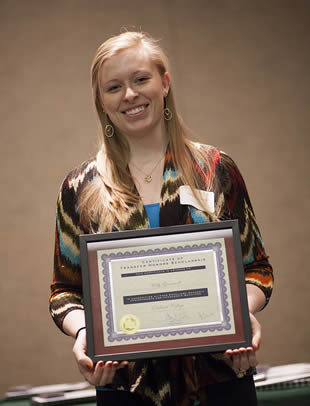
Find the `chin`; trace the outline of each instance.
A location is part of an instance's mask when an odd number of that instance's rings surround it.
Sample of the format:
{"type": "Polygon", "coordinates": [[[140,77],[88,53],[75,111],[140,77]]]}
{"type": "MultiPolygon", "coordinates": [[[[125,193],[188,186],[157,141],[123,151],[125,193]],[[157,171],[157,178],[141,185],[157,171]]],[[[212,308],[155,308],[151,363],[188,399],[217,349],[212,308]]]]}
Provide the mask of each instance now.
{"type": "Polygon", "coordinates": [[[142,126],[137,125],[127,129],[126,134],[128,134],[130,136],[135,136],[151,134],[149,133],[151,132],[153,127],[149,125],[140,125],[142,126]]]}

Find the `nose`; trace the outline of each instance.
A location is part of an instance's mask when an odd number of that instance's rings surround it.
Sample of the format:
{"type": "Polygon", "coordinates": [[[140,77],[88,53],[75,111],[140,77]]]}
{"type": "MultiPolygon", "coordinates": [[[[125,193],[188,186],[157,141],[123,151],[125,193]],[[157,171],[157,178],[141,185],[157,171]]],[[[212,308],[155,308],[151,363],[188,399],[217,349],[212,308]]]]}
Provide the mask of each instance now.
{"type": "Polygon", "coordinates": [[[124,100],[129,101],[130,101],[134,100],[137,96],[138,95],[137,93],[132,87],[128,86],[127,86],[125,90],[124,99],[124,100]]]}

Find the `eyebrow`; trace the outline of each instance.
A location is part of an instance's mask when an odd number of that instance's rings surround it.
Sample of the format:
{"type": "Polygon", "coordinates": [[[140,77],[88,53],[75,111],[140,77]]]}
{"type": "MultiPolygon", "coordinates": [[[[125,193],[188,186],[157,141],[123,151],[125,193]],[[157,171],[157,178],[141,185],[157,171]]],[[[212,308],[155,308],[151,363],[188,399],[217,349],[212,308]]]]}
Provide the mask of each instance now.
{"type": "Polygon", "coordinates": [[[140,73],[150,74],[152,73],[146,70],[142,69],[140,70],[136,70],[138,71],[133,72],[132,76],[133,76],[140,73]]]}
{"type": "MultiPolygon", "coordinates": [[[[134,76],[140,73],[152,75],[150,74],[152,73],[147,70],[141,69],[142,70],[137,70],[132,73],[131,76],[134,76]]],[[[102,86],[108,86],[111,82],[118,81],[120,80],[116,78],[113,78],[106,82],[102,83],[102,86]]]]}

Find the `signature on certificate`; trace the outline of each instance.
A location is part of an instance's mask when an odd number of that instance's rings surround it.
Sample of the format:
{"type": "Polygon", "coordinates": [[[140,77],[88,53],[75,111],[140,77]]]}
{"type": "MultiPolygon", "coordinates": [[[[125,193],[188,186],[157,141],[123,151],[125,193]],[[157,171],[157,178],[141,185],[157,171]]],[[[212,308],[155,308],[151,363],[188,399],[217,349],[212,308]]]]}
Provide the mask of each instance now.
{"type": "Polygon", "coordinates": [[[182,322],[188,318],[188,315],[186,311],[182,310],[183,311],[174,311],[166,312],[164,315],[164,320],[170,324],[176,324],[182,322]]]}
{"type": "Polygon", "coordinates": [[[184,308],[185,305],[180,303],[155,303],[151,306],[153,312],[154,311],[179,311],[184,308]]]}
{"type": "Polygon", "coordinates": [[[199,310],[198,315],[201,321],[207,321],[211,318],[210,317],[214,316],[214,312],[200,311],[199,310]]]}
{"type": "Polygon", "coordinates": [[[173,281],[155,282],[151,283],[151,287],[154,288],[161,288],[172,287],[176,287],[180,285],[181,283],[180,279],[179,281],[173,281]]]}

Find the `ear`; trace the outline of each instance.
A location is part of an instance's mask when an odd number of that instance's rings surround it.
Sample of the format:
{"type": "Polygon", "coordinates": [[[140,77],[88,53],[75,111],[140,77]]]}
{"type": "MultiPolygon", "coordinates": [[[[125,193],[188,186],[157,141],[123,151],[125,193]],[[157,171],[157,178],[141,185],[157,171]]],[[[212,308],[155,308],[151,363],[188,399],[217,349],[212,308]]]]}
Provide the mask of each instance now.
{"type": "Polygon", "coordinates": [[[166,71],[163,76],[162,79],[163,89],[164,97],[166,97],[168,95],[170,87],[170,77],[169,72],[166,71]]]}

